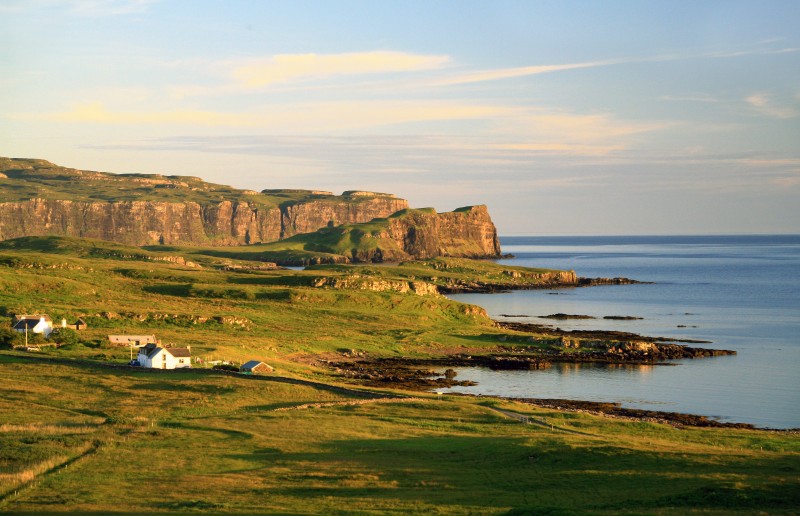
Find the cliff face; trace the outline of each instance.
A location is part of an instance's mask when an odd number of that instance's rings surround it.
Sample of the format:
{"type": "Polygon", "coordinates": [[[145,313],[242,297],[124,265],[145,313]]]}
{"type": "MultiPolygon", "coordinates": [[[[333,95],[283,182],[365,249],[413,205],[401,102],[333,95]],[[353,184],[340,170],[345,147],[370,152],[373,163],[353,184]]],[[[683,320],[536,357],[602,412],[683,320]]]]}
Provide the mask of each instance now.
{"type": "Polygon", "coordinates": [[[378,197],[351,203],[334,203],[319,201],[306,202],[281,207],[281,231],[280,238],[286,238],[296,234],[312,232],[324,227],[355,223],[368,222],[376,218],[385,218],[398,211],[409,208],[407,200],[386,196],[378,197]]]}
{"type": "Polygon", "coordinates": [[[245,202],[222,201],[217,204],[208,204],[153,201],[98,202],[40,199],[15,202],[0,203],[0,240],[29,236],[54,235],[103,239],[133,245],[169,244],[176,245],[236,245],[260,242],[270,242],[299,233],[311,232],[329,225],[366,222],[377,217],[386,217],[399,210],[407,207],[407,201],[395,198],[379,197],[355,202],[312,201],[272,208],[258,207],[245,202]]]}
{"type": "Polygon", "coordinates": [[[500,250],[496,230],[484,205],[438,214],[433,209],[409,210],[407,201],[386,193],[347,191],[338,196],[325,191],[281,189],[270,189],[259,192],[210,183],[194,176],[167,176],[156,174],[115,174],[66,168],[43,160],[0,157],[0,240],[31,236],[58,236],[99,239],[137,246],[162,244],[205,247],[268,243],[316,232],[305,244],[304,250],[330,252],[345,261],[391,261],[442,256],[475,257],[499,256],[500,250]],[[331,248],[330,244],[340,229],[342,238],[331,248]]]}
{"type": "Polygon", "coordinates": [[[388,221],[388,228],[373,236],[376,241],[372,249],[357,251],[352,258],[356,261],[400,261],[414,258],[421,259],[443,256],[476,258],[497,257],[501,252],[496,229],[485,205],[478,205],[457,210],[453,212],[440,213],[421,211],[412,211],[401,216],[392,217],[388,221]]]}

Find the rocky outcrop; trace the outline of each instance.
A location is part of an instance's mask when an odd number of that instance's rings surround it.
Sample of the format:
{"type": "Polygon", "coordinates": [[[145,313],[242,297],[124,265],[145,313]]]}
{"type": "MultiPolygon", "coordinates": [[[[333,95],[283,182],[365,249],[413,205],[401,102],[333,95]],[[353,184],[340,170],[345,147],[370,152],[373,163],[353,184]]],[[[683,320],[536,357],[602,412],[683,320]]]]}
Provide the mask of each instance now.
{"type": "Polygon", "coordinates": [[[327,287],[339,289],[366,290],[381,292],[413,293],[417,295],[438,296],[440,295],[436,286],[429,283],[417,281],[412,281],[390,280],[370,277],[357,274],[353,274],[345,277],[323,277],[312,279],[312,286],[318,288],[327,287]]]}
{"type": "Polygon", "coordinates": [[[357,228],[351,231],[358,234],[351,239],[358,240],[360,245],[352,250],[351,260],[355,262],[396,262],[411,259],[424,259],[436,257],[493,258],[500,256],[500,247],[496,229],[490,217],[486,206],[480,205],[460,209],[453,212],[438,213],[431,209],[417,210],[406,210],[389,218],[384,229],[367,233],[357,228]]]}
{"type": "Polygon", "coordinates": [[[577,286],[579,279],[574,271],[522,272],[509,270],[504,272],[515,280],[514,282],[502,281],[495,282],[484,280],[466,279],[452,279],[447,281],[446,285],[441,286],[440,290],[443,294],[466,293],[487,293],[511,290],[525,290],[557,288],[577,286]]]}
{"type": "Polygon", "coordinates": [[[414,212],[406,216],[391,219],[387,235],[398,243],[402,243],[402,251],[410,257],[421,259],[442,256],[452,256],[476,258],[495,257],[500,256],[500,247],[496,229],[484,204],[460,209],[453,212],[441,213],[414,212]]]}

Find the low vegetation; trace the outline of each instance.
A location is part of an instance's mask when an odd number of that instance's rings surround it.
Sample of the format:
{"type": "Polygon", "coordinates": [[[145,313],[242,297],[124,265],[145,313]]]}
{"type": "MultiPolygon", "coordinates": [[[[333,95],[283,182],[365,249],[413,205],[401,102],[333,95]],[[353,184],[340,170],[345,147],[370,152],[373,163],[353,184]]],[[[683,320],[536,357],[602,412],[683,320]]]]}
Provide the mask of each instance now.
{"type": "Polygon", "coordinates": [[[0,344],[0,511],[39,513],[69,509],[77,511],[283,513],[381,512],[509,513],[622,513],[747,512],[792,513],[800,504],[800,441],[793,433],[746,430],[686,428],[548,409],[493,399],[401,393],[385,388],[367,389],[320,365],[321,359],[350,356],[427,357],[447,352],[482,353],[511,340],[516,347],[549,345],[495,325],[480,308],[455,302],[429,291],[400,288],[417,282],[442,287],[468,281],[512,285],[548,272],[466,260],[439,259],[384,266],[320,265],[301,270],[263,269],[262,264],[186,248],[139,249],[101,242],[51,237],[0,242],[0,314],[6,321],[0,344]],[[126,367],[132,350],[109,345],[106,335],[118,333],[155,334],[165,343],[191,347],[193,356],[206,362],[264,360],[277,370],[263,378],[201,367],[175,373],[126,367]],[[83,319],[89,328],[37,343],[39,351],[12,350],[20,337],[8,331],[13,313],[48,313],[55,321],[83,319]]]}

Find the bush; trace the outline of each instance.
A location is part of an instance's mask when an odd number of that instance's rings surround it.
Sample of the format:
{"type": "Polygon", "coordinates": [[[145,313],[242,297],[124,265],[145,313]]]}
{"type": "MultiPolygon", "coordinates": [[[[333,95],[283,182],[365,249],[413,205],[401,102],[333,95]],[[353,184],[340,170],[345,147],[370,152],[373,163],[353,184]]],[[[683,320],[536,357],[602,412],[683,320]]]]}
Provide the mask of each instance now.
{"type": "Polygon", "coordinates": [[[220,364],[212,366],[212,369],[219,370],[223,370],[237,372],[239,371],[239,367],[231,364],[220,364]]]}
{"type": "Polygon", "coordinates": [[[52,340],[60,345],[70,345],[79,344],[81,340],[76,331],[70,329],[64,328],[56,328],[51,336],[51,340],[52,340]]]}
{"type": "Polygon", "coordinates": [[[16,345],[20,345],[24,344],[24,335],[10,328],[2,327],[0,330],[0,349],[11,349],[16,345]]]}

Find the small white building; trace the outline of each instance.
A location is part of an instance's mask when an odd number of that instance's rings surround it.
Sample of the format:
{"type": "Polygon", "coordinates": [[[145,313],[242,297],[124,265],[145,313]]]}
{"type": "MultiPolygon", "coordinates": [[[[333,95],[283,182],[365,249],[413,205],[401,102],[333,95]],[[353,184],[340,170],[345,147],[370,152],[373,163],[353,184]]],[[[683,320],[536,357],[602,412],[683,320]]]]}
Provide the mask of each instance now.
{"type": "Polygon", "coordinates": [[[14,330],[21,333],[35,333],[42,334],[45,338],[49,337],[53,330],[52,320],[49,316],[42,314],[38,314],[36,315],[20,315],[15,317],[16,321],[13,327],[14,330]]]}
{"type": "Polygon", "coordinates": [[[109,344],[116,345],[134,346],[139,347],[149,344],[157,344],[159,343],[155,335],[108,335],[109,344]]]}
{"type": "Polygon", "coordinates": [[[155,344],[148,344],[139,349],[137,359],[141,367],[161,369],[191,368],[191,355],[189,347],[183,348],[164,348],[160,347],[155,344]]]}

